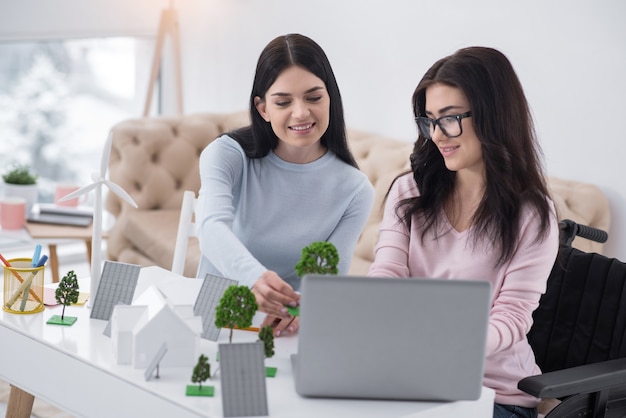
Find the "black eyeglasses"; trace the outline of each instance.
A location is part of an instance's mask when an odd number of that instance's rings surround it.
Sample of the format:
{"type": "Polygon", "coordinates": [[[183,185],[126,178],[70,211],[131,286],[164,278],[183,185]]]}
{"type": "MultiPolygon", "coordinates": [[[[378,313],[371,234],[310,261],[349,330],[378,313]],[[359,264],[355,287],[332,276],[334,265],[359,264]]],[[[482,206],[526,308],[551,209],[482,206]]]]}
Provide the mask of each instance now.
{"type": "Polygon", "coordinates": [[[432,140],[432,135],[435,129],[438,125],[443,134],[450,138],[454,138],[460,136],[462,133],[462,119],[472,116],[470,111],[464,113],[456,115],[449,115],[443,116],[437,119],[433,119],[425,117],[420,117],[414,118],[417,124],[420,132],[423,137],[428,140],[432,140]]]}

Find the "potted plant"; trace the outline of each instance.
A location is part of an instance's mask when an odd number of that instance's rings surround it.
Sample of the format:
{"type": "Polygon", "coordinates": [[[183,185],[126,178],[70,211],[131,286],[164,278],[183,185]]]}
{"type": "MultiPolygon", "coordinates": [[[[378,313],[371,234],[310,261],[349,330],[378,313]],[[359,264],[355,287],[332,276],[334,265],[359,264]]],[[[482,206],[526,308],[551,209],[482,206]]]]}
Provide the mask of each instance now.
{"type": "Polygon", "coordinates": [[[2,176],[4,183],[4,197],[19,197],[26,200],[26,216],[30,213],[34,205],[38,199],[37,181],[38,177],[27,165],[17,165],[2,176]]]}

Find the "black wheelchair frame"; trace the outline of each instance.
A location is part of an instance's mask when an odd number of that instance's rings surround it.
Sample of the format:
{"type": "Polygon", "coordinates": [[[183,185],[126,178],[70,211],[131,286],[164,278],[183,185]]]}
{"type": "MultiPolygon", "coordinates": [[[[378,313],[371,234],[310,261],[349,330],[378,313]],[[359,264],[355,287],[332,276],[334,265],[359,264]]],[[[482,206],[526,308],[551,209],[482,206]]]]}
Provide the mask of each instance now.
{"type": "Polygon", "coordinates": [[[546,293],[541,297],[539,306],[533,314],[533,324],[528,338],[543,374],[525,378],[519,382],[518,387],[525,392],[539,398],[558,398],[561,402],[545,418],[574,417],[612,418],[626,416],[626,264],[616,259],[593,253],[587,253],[572,247],[572,241],[577,236],[604,243],[608,237],[606,232],[576,223],[570,220],[560,221],[560,247],[559,254],[548,279],[546,293]]]}

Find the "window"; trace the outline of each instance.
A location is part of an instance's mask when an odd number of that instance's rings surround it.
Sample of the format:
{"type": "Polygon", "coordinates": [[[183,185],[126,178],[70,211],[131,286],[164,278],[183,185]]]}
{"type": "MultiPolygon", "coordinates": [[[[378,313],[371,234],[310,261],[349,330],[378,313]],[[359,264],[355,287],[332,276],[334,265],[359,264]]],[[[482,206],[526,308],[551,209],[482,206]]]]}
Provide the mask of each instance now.
{"type": "Polygon", "coordinates": [[[15,164],[29,164],[39,175],[39,202],[52,202],[55,182],[75,183],[82,186],[90,182],[91,173],[98,170],[103,146],[110,128],[116,123],[127,118],[140,117],[142,113],[154,44],[152,39],[132,37],[108,37],[100,38],[45,41],[5,42],[0,44],[0,134],[2,142],[0,157],[0,173],[15,164]]]}

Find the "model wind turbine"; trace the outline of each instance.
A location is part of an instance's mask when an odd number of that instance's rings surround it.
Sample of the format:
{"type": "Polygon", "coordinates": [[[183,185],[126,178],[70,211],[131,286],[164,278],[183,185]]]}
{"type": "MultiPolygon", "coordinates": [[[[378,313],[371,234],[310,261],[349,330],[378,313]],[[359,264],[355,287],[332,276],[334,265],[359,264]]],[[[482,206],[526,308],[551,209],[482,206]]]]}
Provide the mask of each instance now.
{"type": "Polygon", "coordinates": [[[110,181],[105,178],[108,166],[112,142],[112,134],[110,131],[103,150],[101,161],[100,172],[93,172],[91,175],[92,183],[77,190],[63,197],[60,201],[69,200],[81,196],[95,189],[92,241],[91,264],[91,277],[90,290],[91,296],[86,306],[91,307],[95,299],[101,274],[102,230],[102,214],[103,210],[102,199],[102,185],[105,185],[114,193],[131,205],[137,208],[137,205],[129,194],[118,185],[110,181]]]}

